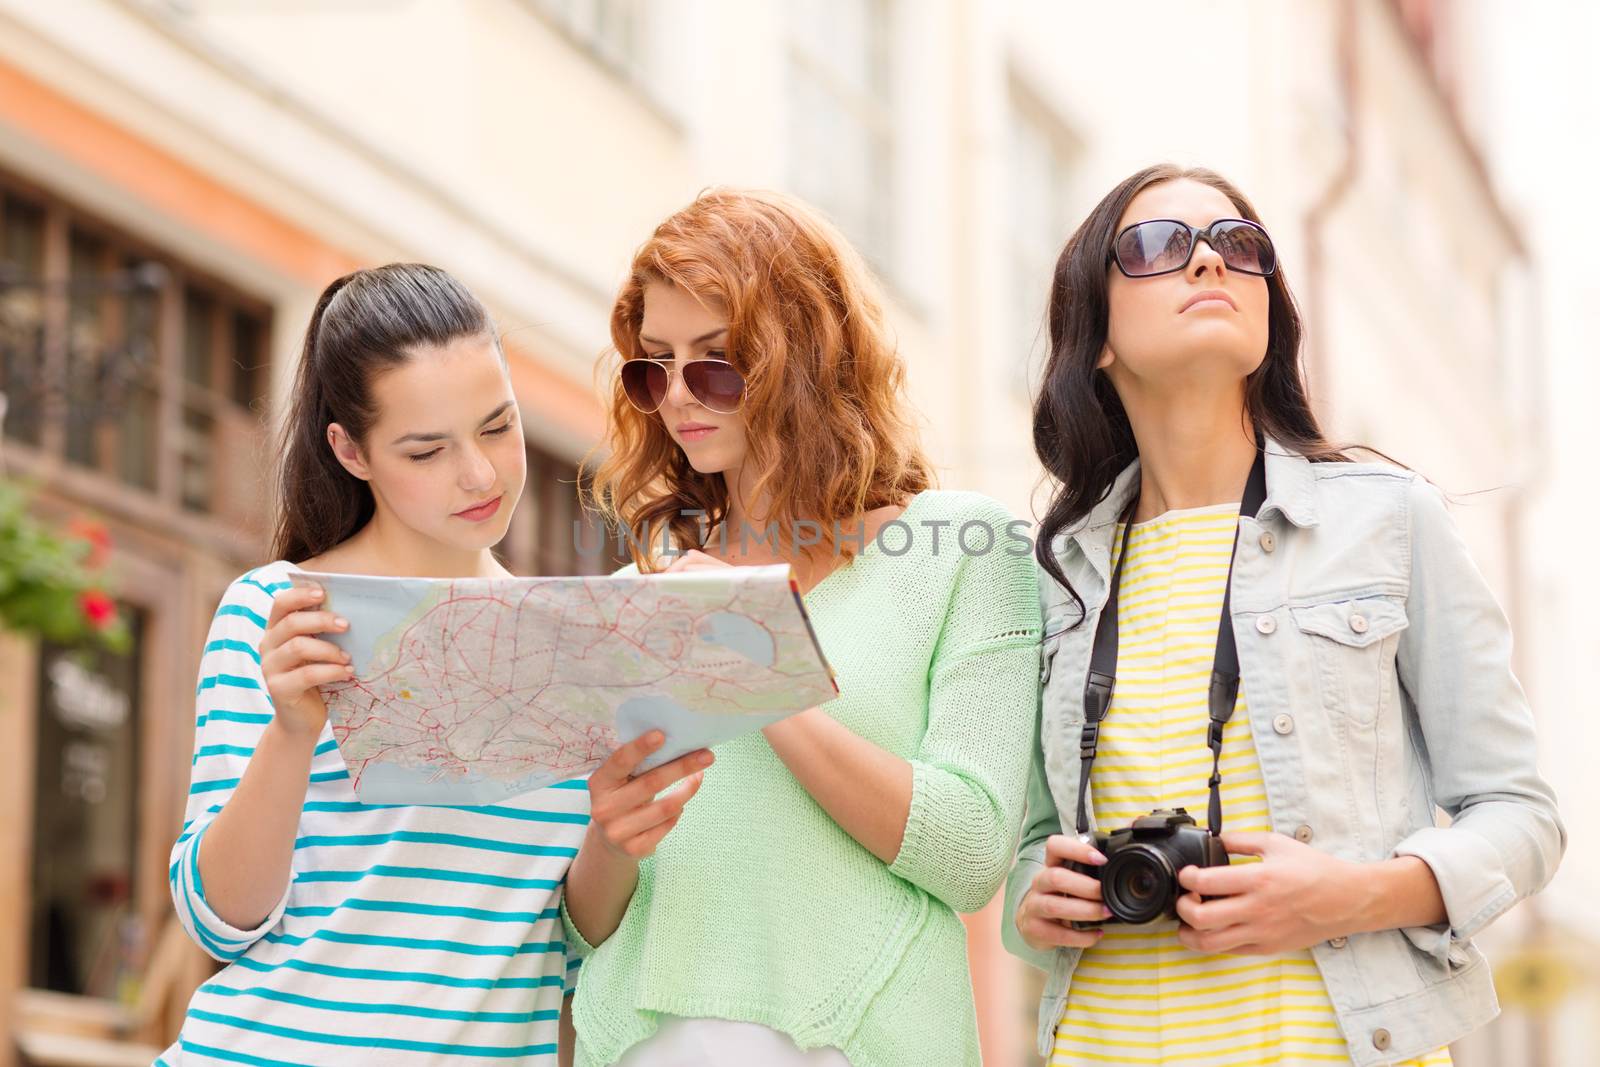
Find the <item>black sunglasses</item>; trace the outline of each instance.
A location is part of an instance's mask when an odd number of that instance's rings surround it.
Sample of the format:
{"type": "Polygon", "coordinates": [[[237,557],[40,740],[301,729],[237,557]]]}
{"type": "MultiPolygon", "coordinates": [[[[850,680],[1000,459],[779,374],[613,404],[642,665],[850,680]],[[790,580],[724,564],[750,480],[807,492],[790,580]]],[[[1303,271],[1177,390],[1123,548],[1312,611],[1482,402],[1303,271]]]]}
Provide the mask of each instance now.
{"type": "Polygon", "coordinates": [[[1217,219],[1206,228],[1197,228],[1180,220],[1156,219],[1135,223],[1121,230],[1114,240],[1108,262],[1114,262],[1124,275],[1131,278],[1149,277],[1182,270],[1188,265],[1199,240],[1204,240],[1219,254],[1227,268],[1246,274],[1265,277],[1274,274],[1276,266],[1275,251],[1271,240],[1262,226],[1244,219],[1217,219]]]}
{"type": "Polygon", "coordinates": [[[674,368],[673,361],[648,358],[633,358],[622,363],[619,372],[622,388],[629,402],[638,410],[647,414],[656,412],[665,400],[674,373],[680,374],[691,396],[708,410],[720,414],[733,414],[740,408],[745,384],[743,376],[726,360],[710,358],[692,360],[674,368]]]}

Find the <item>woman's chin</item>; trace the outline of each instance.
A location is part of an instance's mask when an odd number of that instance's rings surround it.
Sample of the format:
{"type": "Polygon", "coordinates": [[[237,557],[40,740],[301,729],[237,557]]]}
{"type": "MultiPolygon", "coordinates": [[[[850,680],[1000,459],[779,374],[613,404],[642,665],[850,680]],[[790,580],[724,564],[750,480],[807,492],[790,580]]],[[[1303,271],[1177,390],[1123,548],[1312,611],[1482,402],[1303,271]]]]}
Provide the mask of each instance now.
{"type": "Polygon", "coordinates": [[[491,549],[503,541],[508,531],[509,522],[495,522],[473,525],[467,529],[442,530],[438,539],[445,544],[459,551],[473,552],[491,549]]]}
{"type": "Polygon", "coordinates": [[[1251,346],[1234,337],[1200,338],[1198,343],[1173,346],[1158,357],[1141,361],[1135,375],[1148,382],[1184,383],[1191,386],[1219,379],[1232,380],[1247,377],[1263,363],[1264,348],[1252,351],[1251,346]]]}
{"type": "Polygon", "coordinates": [[[718,475],[727,471],[731,464],[720,457],[709,455],[696,455],[693,451],[685,450],[685,456],[691,467],[699,474],[706,476],[718,475]]]}

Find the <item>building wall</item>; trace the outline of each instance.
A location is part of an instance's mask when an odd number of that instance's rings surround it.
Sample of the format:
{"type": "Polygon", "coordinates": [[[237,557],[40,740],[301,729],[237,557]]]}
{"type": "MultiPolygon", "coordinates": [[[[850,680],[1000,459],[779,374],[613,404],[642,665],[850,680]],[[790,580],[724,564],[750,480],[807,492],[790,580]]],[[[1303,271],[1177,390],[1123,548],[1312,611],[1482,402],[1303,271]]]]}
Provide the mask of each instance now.
{"type": "Polygon", "coordinates": [[[1592,452],[1595,395],[1600,388],[1595,339],[1600,332],[1600,293],[1585,242],[1572,240],[1584,188],[1600,159],[1600,69],[1590,59],[1600,34],[1600,11],[1592,6],[1518,5],[1497,0],[1460,0],[1448,7],[1442,41],[1454,56],[1453,99],[1485,149],[1493,178],[1522,227],[1537,285],[1531,302],[1541,360],[1535,367],[1519,362],[1508,368],[1507,386],[1536,395],[1538,418],[1522,432],[1531,440],[1521,516],[1525,584],[1518,636],[1527,684],[1540,717],[1543,766],[1557,792],[1570,834],[1564,863],[1539,903],[1530,938],[1500,940],[1504,958],[1516,954],[1545,966],[1543,989],[1503,990],[1502,1041],[1484,1040],[1482,1061],[1511,1066],[1589,1062],[1600,1045],[1600,918],[1591,904],[1600,890],[1600,839],[1588,814],[1600,800],[1600,781],[1593,772],[1593,753],[1600,750],[1600,722],[1592,712],[1600,670],[1600,627],[1593,610],[1600,588],[1590,533],[1598,518],[1592,452]]]}

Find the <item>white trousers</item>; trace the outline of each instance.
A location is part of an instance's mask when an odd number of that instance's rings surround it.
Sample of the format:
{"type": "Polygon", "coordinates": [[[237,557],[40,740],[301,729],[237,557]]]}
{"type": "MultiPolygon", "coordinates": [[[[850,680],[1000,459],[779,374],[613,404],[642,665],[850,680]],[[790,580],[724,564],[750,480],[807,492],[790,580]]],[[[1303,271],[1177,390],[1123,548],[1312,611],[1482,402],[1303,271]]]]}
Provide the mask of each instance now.
{"type": "Polygon", "coordinates": [[[653,1035],[628,1050],[617,1063],[616,1067],[783,1067],[851,1067],[846,1057],[837,1048],[823,1048],[801,1051],[787,1035],[760,1024],[711,1018],[683,1018],[662,1015],[660,1025],[653,1035]]]}

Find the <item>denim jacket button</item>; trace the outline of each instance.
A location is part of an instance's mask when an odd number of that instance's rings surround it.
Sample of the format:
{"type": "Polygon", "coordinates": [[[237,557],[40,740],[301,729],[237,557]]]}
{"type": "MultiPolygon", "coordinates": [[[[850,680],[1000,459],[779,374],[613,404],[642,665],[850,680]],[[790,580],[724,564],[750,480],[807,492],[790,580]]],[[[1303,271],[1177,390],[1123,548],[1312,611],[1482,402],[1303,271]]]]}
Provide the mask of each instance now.
{"type": "Polygon", "coordinates": [[[1330,939],[1328,943],[1330,947],[1338,949],[1343,948],[1348,944],[1348,936],[1339,936],[1330,939]]]}
{"type": "Polygon", "coordinates": [[[1293,837],[1299,842],[1303,844],[1309,844],[1313,837],[1313,832],[1311,827],[1306,824],[1301,824],[1294,829],[1293,837]]]}
{"type": "Polygon", "coordinates": [[[1366,633],[1369,626],[1368,621],[1364,616],[1357,614],[1352,614],[1349,619],[1349,624],[1352,631],[1358,634],[1366,633]]]}
{"type": "Polygon", "coordinates": [[[1372,1041],[1375,1048],[1381,1051],[1389,1050],[1391,1043],[1391,1037],[1390,1032],[1381,1028],[1374,1031],[1372,1037],[1372,1041]]]}
{"type": "Polygon", "coordinates": [[[1292,732],[1294,725],[1292,717],[1286,714],[1281,714],[1274,717],[1272,721],[1272,726],[1275,732],[1281,735],[1287,735],[1292,732]]]}
{"type": "Polygon", "coordinates": [[[1260,534],[1258,541],[1259,545],[1263,552],[1272,553],[1275,548],[1275,536],[1269,531],[1265,531],[1260,534]]]}
{"type": "Polygon", "coordinates": [[[1256,627],[1259,632],[1265,635],[1270,635],[1276,630],[1276,621],[1271,615],[1263,615],[1256,620],[1256,627]]]}

